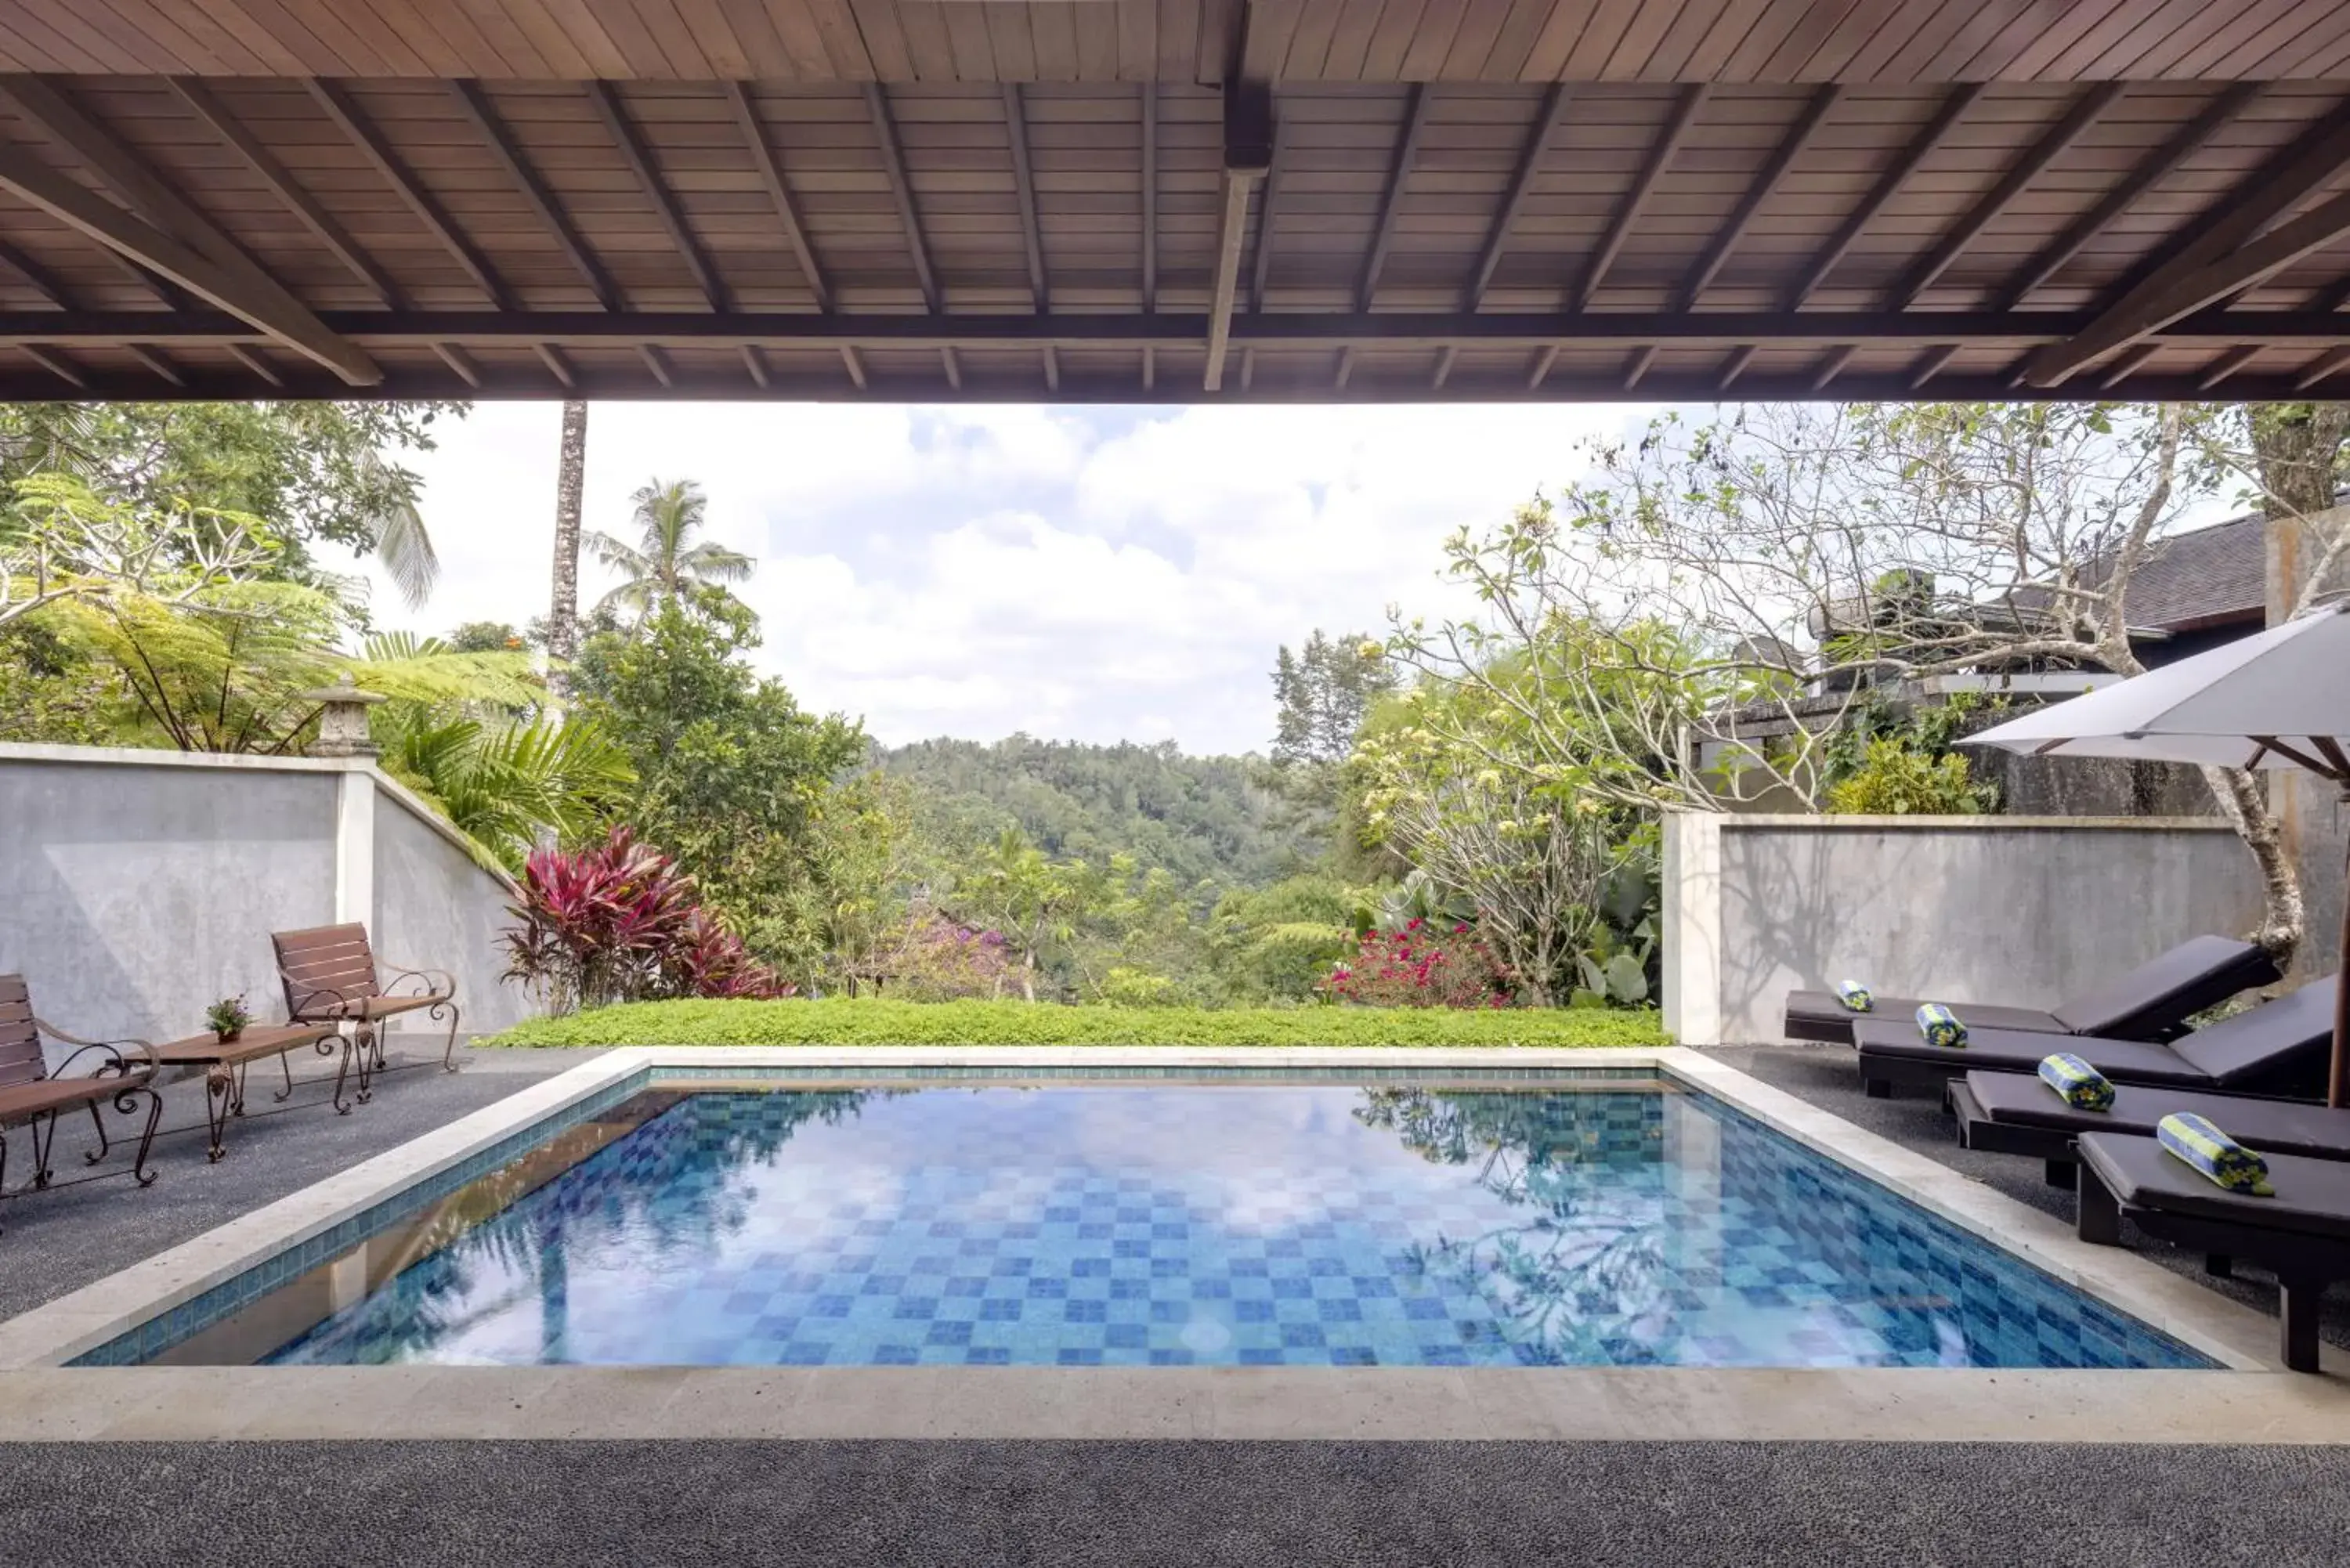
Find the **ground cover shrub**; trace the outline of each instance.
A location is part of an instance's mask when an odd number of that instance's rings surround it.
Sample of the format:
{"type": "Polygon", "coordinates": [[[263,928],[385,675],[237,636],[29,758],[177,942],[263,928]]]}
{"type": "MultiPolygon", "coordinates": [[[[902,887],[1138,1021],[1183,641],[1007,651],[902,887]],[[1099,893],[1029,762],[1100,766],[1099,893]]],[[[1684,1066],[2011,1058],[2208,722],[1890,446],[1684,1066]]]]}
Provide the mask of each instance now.
{"type": "Polygon", "coordinates": [[[1651,1046],[1668,1044],[1657,1013],[1649,1010],[1364,1008],[1242,1009],[1037,1005],[1012,1000],[919,1003],[880,998],[772,1001],[695,1001],[646,1002],[526,1022],[482,1044],[523,1046],[650,1045],[865,1045],[869,1044],[1287,1046],[1316,1045],[1651,1046]]]}

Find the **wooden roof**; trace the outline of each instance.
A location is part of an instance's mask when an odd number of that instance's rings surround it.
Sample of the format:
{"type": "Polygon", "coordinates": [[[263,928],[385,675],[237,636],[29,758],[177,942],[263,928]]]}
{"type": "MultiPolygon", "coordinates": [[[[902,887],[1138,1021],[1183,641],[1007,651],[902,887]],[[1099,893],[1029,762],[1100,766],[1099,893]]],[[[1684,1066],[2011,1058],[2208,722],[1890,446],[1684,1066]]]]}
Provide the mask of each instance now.
{"type": "Polygon", "coordinates": [[[2350,393],[2350,0],[0,0],[0,398],[557,395],[1106,400],[2303,395],[2350,393]]]}

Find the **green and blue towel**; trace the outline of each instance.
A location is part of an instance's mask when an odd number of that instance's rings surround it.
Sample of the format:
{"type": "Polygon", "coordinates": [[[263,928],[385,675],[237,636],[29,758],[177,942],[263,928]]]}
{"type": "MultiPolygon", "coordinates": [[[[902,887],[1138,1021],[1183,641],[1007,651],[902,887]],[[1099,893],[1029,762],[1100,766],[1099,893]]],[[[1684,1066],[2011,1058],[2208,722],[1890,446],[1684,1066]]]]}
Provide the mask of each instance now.
{"type": "Polygon", "coordinates": [[[2038,1074],[2068,1105],[2082,1111],[2109,1112],[2115,1101],[2115,1087],[2103,1074],[2078,1054],[2059,1053],[2043,1057],[2038,1067],[2038,1074]]]}
{"type": "Polygon", "coordinates": [[[1929,1002],[1917,1009],[1916,1019],[1921,1036],[1928,1044],[1950,1049],[1963,1048],[1968,1041],[1968,1031],[1964,1024],[1947,1005],[1929,1002]]]}
{"type": "Polygon", "coordinates": [[[1839,982],[1835,989],[1835,994],[1841,1002],[1848,1011],[1857,1013],[1866,1013],[1872,1011],[1874,1003],[1872,989],[1862,982],[1848,979],[1839,982]]]}
{"type": "Polygon", "coordinates": [[[2260,1155],[2242,1147],[2203,1116],[2190,1113],[2174,1113],[2164,1116],[2158,1122],[2157,1136],[2165,1149],[2229,1191],[2261,1196],[2273,1196],[2267,1165],[2260,1155]]]}

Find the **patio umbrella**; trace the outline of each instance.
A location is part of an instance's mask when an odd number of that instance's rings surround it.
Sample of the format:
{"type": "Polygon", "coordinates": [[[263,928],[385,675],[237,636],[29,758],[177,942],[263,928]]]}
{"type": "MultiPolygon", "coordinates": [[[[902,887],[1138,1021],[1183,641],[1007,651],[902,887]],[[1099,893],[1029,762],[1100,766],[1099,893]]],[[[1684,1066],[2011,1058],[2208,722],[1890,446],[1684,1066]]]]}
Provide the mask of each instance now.
{"type": "MultiPolygon", "coordinates": [[[[2267,770],[2298,768],[2331,781],[2350,799],[2350,602],[2345,600],[2231,643],[2046,707],[1966,739],[1965,744],[1995,746],[2021,753],[2158,761],[2267,770]]],[[[2350,888],[2345,891],[2328,1103],[2340,1107],[2350,1101],[2350,888]]]]}

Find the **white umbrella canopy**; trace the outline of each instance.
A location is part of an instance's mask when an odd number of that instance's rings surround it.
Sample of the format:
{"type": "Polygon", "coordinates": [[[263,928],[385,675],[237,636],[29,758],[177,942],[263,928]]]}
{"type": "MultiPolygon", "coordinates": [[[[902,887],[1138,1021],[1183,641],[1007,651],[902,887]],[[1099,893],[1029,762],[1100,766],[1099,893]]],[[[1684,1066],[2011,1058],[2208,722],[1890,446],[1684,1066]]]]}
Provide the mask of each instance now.
{"type": "MultiPolygon", "coordinates": [[[[2041,709],[1961,742],[2029,754],[2111,758],[2263,769],[2298,768],[2328,779],[2350,793],[2350,600],[2321,608],[2261,633],[2041,709]]],[[[2328,1101],[2337,1107],[2350,1101],[2350,899],[2345,899],[2328,1101]]]]}
{"type": "Polygon", "coordinates": [[[2350,766],[2350,601],[2345,601],[2234,642],[2043,708],[1970,737],[1963,744],[1994,746],[2023,753],[2114,758],[2252,768],[2300,767],[2345,783],[2350,766]]]}

